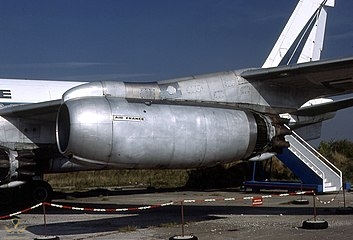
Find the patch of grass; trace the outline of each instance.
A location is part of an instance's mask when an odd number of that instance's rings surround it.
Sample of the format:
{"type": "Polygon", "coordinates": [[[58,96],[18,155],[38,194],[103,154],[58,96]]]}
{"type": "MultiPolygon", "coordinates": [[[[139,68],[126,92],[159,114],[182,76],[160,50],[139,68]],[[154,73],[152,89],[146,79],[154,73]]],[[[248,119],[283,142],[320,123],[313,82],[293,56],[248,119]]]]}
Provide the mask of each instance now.
{"type": "Polygon", "coordinates": [[[143,187],[166,188],[175,188],[184,186],[188,180],[188,170],[100,170],[98,171],[77,172],[69,173],[47,174],[43,177],[55,188],[64,188],[68,186],[77,190],[95,187],[105,187],[128,186],[134,185],[143,187]]]}

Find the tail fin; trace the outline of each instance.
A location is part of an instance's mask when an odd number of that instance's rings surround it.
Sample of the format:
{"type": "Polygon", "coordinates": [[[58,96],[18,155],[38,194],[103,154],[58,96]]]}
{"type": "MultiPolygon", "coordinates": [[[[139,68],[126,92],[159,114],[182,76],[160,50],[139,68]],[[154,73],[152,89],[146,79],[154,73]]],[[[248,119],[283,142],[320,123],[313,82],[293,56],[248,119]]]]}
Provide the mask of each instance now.
{"type": "Polygon", "coordinates": [[[335,0],[300,0],[286,25],[263,66],[263,68],[274,67],[281,65],[287,65],[293,63],[299,63],[319,60],[323,46],[324,37],[327,13],[325,7],[327,6],[334,7],[335,0]]]}

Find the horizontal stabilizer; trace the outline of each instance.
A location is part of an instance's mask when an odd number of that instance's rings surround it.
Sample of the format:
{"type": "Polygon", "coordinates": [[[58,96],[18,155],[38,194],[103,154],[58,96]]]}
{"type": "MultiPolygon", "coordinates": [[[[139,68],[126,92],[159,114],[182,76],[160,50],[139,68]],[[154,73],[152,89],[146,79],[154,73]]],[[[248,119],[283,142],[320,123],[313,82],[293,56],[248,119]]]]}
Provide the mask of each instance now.
{"type": "MultiPolygon", "coordinates": [[[[282,66],[271,68],[265,68],[251,69],[243,71],[240,76],[253,83],[257,80],[261,85],[272,86],[283,91],[287,91],[291,96],[295,96],[295,101],[299,104],[295,108],[299,109],[303,104],[311,99],[327,97],[335,95],[339,95],[348,94],[353,92],[353,58],[345,58],[347,59],[342,59],[310,62],[286,66],[282,66]]],[[[262,88],[258,88],[262,95],[267,93],[265,92],[261,92],[262,88]]]]}
{"type": "Polygon", "coordinates": [[[304,107],[301,108],[297,111],[292,113],[293,115],[302,116],[313,116],[323,114],[330,112],[335,112],[342,109],[352,107],[353,105],[353,97],[351,98],[350,98],[339,100],[329,102],[316,105],[304,107]]]}

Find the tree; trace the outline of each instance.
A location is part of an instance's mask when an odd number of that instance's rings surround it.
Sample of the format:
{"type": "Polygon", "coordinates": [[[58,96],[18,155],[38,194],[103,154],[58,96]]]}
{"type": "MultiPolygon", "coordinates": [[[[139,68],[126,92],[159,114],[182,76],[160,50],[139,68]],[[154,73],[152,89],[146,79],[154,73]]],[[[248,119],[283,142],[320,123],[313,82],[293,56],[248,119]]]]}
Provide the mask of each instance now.
{"type": "Polygon", "coordinates": [[[342,140],[334,141],[332,140],[328,142],[322,141],[319,146],[319,152],[338,168],[342,171],[344,180],[352,182],[353,180],[353,142],[346,140],[342,140]]]}

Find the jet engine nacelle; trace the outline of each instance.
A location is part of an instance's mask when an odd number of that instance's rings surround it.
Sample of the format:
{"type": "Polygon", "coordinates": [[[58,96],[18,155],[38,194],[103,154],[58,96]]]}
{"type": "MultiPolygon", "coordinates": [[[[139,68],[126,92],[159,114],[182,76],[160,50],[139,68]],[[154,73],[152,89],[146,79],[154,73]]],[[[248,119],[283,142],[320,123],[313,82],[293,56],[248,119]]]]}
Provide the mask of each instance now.
{"type": "Polygon", "coordinates": [[[225,163],[238,159],[244,159],[262,151],[274,135],[271,123],[268,118],[252,112],[236,110],[196,106],[174,105],[130,102],[122,98],[89,97],[69,100],[63,103],[58,113],[56,130],[58,147],[61,153],[72,158],[82,164],[100,164],[120,168],[188,168],[214,165],[218,163],[225,163]]]}

